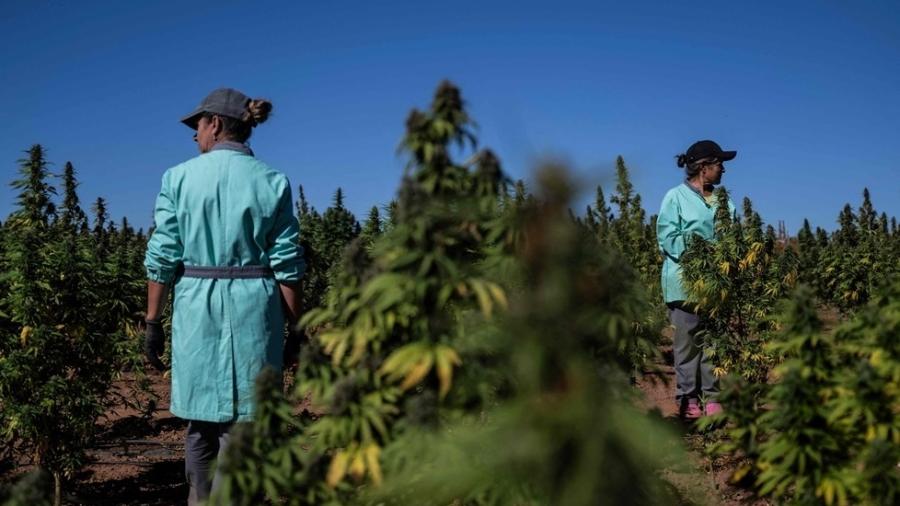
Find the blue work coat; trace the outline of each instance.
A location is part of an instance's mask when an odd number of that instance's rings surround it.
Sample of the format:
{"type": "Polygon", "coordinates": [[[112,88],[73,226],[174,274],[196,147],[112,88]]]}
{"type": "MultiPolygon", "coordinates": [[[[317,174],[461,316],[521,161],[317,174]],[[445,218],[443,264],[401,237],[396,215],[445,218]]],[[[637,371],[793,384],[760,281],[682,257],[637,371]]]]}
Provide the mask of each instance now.
{"type": "Polygon", "coordinates": [[[155,209],[155,229],[149,241],[145,261],[148,279],[174,286],[174,309],[172,317],[171,412],[180,418],[216,422],[243,421],[251,419],[254,409],[254,380],[266,365],[281,370],[283,348],[284,318],[278,282],[298,282],[304,270],[297,218],[294,214],[291,187],[286,176],[254,158],[248,147],[219,144],[211,151],[165,171],[155,209]],[[177,271],[181,263],[187,266],[270,266],[275,276],[244,279],[214,279],[177,276],[177,271]]]}
{"type": "MultiPolygon", "coordinates": [[[[718,205],[715,199],[708,201],[695,189],[685,182],[667,191],[663,199],[657,221],[657,241],[664,258],[661,277],[663,297],[666,303],[687,300],[687,295],[682,278],[682,268],[679,262],[686,247],[686,242],[692,235],[698,235],[707,240],[713,240],[715,231],[714,219],[718,205]]],[[[729,199],[729,211],[733,216],[735,209],[733,202],[729,199]]]]}

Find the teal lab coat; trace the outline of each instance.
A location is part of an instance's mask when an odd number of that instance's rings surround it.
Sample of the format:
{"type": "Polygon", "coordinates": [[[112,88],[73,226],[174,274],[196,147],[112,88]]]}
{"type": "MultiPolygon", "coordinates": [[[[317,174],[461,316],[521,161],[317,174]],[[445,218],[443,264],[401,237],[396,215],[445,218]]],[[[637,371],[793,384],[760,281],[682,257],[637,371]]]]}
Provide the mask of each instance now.
{"type": "Polygon", "coordinates": [[[244,421],[251,419],[254,411],[254,380],[266,365],[281,370],[284,318],[278,282],[297,282],[304,271],[297,219],[294,214],[291,187],[287,177],[254,158],[246,147],[243,152],[218,145],[213,150],[165,171],[155,209],[155,229],[149,241],[145,261],[148,278],[159,283],[173,283],[174,309],[172,317],[171,412],[180,418],[214,422],[244,421]],[[275,276],[245,279],[210,279],[176,276],[179,263],[190,266],[270,266],[275,276]]]}
{"type": "MultiPolygon", "coordinates": [[[[687,239],[696,234],[707,240],[714,240],[714,217],[718,206],[716,201],[709,202],[695,189],[685,182],[668,191],[663,199],[657,221],[657,241],[664,258],[661,277],[663,297],[666,303],[687,300],[687,294],[683,284],[680,260],[685,250],[687,239]]],[[[733,202],[729,199],[729,211],[733,216],[735,209],[733,202]]]]}

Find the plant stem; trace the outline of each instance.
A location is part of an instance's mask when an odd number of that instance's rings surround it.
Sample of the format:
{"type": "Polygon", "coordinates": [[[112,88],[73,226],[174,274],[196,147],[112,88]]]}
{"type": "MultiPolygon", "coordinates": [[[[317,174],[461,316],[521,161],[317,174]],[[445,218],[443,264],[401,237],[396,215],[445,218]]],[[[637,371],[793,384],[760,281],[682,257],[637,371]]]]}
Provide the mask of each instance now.
{"type": "Polygon", "coordinates": [[[61,506],[61,477],[59,471],[53,472],[54,484],[54,506],[61,506]]]}

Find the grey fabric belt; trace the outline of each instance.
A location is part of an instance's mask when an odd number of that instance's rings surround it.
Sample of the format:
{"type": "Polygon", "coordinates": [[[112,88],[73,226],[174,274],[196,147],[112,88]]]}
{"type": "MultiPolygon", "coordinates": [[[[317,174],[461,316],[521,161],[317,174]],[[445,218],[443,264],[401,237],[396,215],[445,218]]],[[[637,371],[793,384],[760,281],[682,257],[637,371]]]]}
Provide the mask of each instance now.
{"type": "Polygon", "coordinates": [[[275,276],[270,267],[266,266],[251,265],[249,266],[183,266],[182,277],[201,278],[230,279],[264,278],[275,276]]]}

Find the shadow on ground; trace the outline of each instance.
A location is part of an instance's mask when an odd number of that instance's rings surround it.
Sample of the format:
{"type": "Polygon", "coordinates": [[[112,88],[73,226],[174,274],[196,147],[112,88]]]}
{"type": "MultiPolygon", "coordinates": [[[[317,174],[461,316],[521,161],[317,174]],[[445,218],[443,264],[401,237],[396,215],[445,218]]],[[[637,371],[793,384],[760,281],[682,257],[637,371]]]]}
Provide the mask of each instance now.
{"type": "Polygon", "coordinates": [[[176,460],[151,463],[137,476],[130,476],[115,480],[109,480],[93,483],[76,483],[72,492],[66,499],[65,503],[75,505],[139,505],[156,506],[182,504],[186,502],[188,489],[185,482],[183,461],[176,460]]]}

